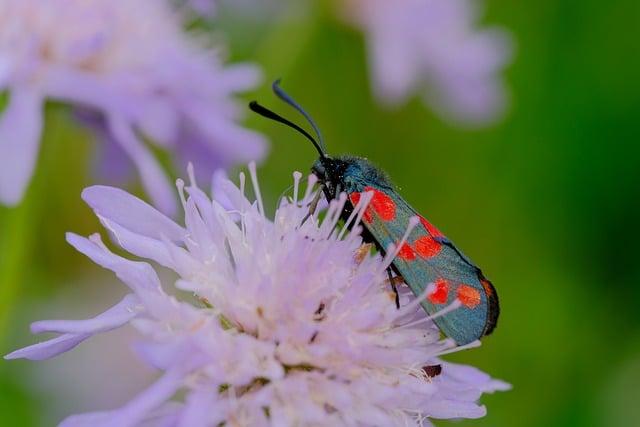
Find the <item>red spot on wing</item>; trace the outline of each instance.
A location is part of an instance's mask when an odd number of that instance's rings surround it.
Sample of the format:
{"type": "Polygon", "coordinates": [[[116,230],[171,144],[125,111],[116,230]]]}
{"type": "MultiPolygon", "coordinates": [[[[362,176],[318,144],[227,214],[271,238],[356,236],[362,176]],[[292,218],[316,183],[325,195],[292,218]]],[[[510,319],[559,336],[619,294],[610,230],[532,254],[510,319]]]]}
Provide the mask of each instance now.
{"type": "MultiPolygon", "coordinates": [[[[361,193],[357,192],[356,192],[349,194],[349,198],[351,202],[354,207],[360,202],[361,197],[361,193]]],[[[372,216],[370,208],[368,206],[363,215],[363,220],[368,223],[371,223],[373,219],[372,216]]]]}
{"type": "Polygon", "coordinates": [[[438,254],[441,250],[442,244],[436,241],[433,237],[429,236],[422,236],[414,242],[414,247],[416,252],[421,256],[425,258],[430,258],[438,254]]]}
{"type": "Polygon", "coordinates": [[[403,243],[403,244],[399,251],[397,256],[402,259],[408,261],[415,260],[416,258],[416,254],[414,250],[407,243],[403,243]]]}
{"type": "Polygon", "coordinates": [[[432,237],[436,238],[439,237],[444,237],[444,234],[441,232],[427,220],[423,217],[420,216],[420,221],[422,224],[432,237]]]}
{"type": "Polygon", "coordinates": [[[469,308],[474,308],[481,303],[481,299],[480,292],[476,289],[468,285],[463,284],[458,287],[457,292],[457,297],[460,302],[465,306],[469,308]]]}
{"type": "Polygon", "coordinates": [[[430,302],[434,304],[443,304],[447,302],[449,290],[449,284],[447,280],[440,278],[434,282],[435,289],[426,297],[430,302]]]}
{"type": "Polygon", "coordinates": [[[373,209],[380,217],[384,221],[391,221],[395,219],[396,215],[396,206],[393,200],[388,195],[381,191],[370,187],[365,187],[365,191],[373,191],[373,196],[370,203],[369,207],[373,209]]]}

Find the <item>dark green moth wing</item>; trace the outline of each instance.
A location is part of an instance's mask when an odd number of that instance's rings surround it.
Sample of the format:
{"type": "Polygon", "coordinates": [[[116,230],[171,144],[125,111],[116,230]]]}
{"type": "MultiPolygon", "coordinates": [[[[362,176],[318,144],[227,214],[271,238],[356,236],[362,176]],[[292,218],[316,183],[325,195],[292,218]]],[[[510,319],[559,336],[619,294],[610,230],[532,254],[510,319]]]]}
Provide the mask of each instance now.
{"type": "MultiPolygon", "coordinates": [[[[491,332],[495,326],[499,312],[497,295],[493,286],[483,275],[480,269],[474,264],[450,241],[423,217],[416,213],[412,207],[394,191],[387,188],[367,186],[362,191],[373,191],[373,197],[363,218],[363,225],[383,252],[392,243],[397,245],[405,234],[411,217],[416,216],[420,217],[420,223],[413,230],[393,262],[394,269],[400,274],[416,296],[425,295],[425,289],[429,288],[421,304],[427,313],[433,315],[457,301],[460,307],[438,317],[434,320],[443,333],[454,340],[459,345],[464,345],[474,341],[491,332]]],[[[350,202],[355,205],[360,198],[360,192],[349,193],[350,202]]]]}

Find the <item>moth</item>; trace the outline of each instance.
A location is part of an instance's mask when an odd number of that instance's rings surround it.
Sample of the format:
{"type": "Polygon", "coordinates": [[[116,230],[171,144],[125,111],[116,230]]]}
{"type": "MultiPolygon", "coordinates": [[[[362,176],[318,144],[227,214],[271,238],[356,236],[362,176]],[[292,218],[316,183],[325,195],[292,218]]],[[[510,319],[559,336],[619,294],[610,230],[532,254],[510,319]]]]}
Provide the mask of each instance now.
{"type": "MultiPolygon", "coordinates": [[[[318,179],[318,183],[328,201],[338,198],[343,191],[349,197],[341,216],[347,219],[365,193],[371,198],[362,218],[363,239],[374,244],[383,256],[392,244],[398,248],[411,222],[418,222],[398,249],[389,268],[406,283],[416,297],[422,297],[421,306],[430,316],[440,312],[433,320],[442,332],[461,346],[472,342],[492,332],[496,326],[499,314],[499,302],[495,288],[482,272],[456,245],[405,201],[385,173],[365,158],[352,156],[330,156],[326,151],[320,130],[308,113],[284,91],[277,80],[272,85],[274,93],[282,100],[302,114],[314,130],[317,139],[299,126],[254,101],[250,102],[250,109],[258,114],[286,125],[298,131],[310,141],[319,153],[319,157],[311,167],[311,171],[318,179]]],[[[395,291],[395,281],[389,271],[389,279],[395,291]]]]}

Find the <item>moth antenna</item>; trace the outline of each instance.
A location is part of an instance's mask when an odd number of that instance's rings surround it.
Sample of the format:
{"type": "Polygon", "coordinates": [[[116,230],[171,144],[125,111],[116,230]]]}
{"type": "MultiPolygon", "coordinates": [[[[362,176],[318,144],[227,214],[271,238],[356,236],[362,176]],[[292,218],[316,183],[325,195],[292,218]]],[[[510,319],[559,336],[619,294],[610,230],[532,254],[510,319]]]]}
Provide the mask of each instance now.
{"type": "Polygon", "coordinates": [[[321,148],[326,154],[326,149],[321,131],[311,116],[289,95],[283,90],[280,86],[281,79],[276,79],[272,84],[272,89],[279,98],[302,114],[314,130],[318,139],[321,148]]]}
{"type": "Polygon", "coordinates": [[[303,135],[309,140],[310,140],[322,158],[326,158],[326,153],[319,144],[309,133],[299,126],[292,122],[286,119],[274,112],[261,105],[255,100],[249,103],[249,108],[254,112],[264,117],[275,121],[283,124],[289,127],[294,129],[303,135]]]}

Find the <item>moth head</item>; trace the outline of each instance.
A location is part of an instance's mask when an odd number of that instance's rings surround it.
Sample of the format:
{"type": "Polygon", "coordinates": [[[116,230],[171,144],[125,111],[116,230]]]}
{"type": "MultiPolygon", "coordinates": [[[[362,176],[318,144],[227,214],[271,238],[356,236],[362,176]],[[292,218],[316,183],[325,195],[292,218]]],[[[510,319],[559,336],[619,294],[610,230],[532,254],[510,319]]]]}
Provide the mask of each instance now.
{"type": "Polygon", "coordinates": [[[321,158],[320,158],[314,162],[311,168],[311,172],[317,177],[319,183],[324,184],[327,180],[327,168],[325,164],[326,162],[321,158]]]}
{"type": "Polygon", "coordinates": [[[341,177],[341,169],[339,166],[339,160],[326,156],[318,158],[311,167],[311,172],[318,178],[318,183],[325,188],[325,193],[329,195],[333,198],[337,196],[337,191],[339,190],[341,177]]]}

